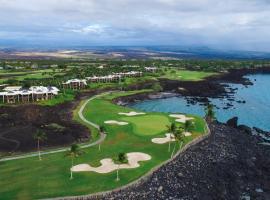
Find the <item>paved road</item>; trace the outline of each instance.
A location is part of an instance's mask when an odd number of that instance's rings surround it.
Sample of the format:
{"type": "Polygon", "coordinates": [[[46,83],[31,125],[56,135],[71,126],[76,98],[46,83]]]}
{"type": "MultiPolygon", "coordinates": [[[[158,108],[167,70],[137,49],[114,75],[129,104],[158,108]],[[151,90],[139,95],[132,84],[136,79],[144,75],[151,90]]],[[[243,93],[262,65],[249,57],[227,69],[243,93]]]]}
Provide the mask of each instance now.
{"type": "MultiPolygon", "coordinates": [[[[97,129],[99,129],[99,126],[96,124],[86,119],[83,115],[83,111],[88,103],[98,97],[103,96],[111,92],[106,92],[108,93],[105,93],[92,97],[85,102],[80,108],[78,112],[78,114],[81,120],[97,129]]],[[[22,159],[26,158],[39,156],[38,152],[35,153],[25,154],[24,155],[9,157],[1,159],[0,158],[0,162],[14,160],[22,159]]],[[[81,145],[81,148],[86,148],[91,147],[97,145],[101,143],[105,140],[106,136],[106,134],[102,133],[100,133],[100,138],[96,141],[95,142],[83,145],[81,145]]],[[[41,151],[41,155],[53,154],[56,153],[68,151],[71,148],[60,148],[62,149],[53,150],[42,152],[41,151]]]]}

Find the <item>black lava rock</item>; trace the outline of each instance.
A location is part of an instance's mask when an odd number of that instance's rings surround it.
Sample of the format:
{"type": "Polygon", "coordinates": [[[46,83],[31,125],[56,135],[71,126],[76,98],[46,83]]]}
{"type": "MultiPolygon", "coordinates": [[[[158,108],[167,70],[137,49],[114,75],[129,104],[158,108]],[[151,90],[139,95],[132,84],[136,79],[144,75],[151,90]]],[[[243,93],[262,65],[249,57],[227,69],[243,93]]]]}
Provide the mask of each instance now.
{"type": "Polygon", "coordinates": [[[238,127],[238,117],[234,117],[230,119],[226,122],[227,125],[231,127],[236,128],[238,127]]]}

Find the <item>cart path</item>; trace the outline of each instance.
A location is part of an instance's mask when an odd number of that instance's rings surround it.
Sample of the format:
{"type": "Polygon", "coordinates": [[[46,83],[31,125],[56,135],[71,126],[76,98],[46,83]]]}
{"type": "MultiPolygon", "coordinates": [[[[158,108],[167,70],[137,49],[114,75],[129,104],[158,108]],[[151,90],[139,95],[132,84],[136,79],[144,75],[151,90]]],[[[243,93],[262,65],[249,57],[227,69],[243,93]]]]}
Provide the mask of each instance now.
{"type": "MultiPolygon", "coordinates": [[[[95,123],[88,120],[84,117],[83,112],[87,104],[91,101],[97,98],[105,95],[111,92],[107,92],[99,95],[96,95],[92,97],[86,101],[84,103],[80,108],[78,112],[78,114],[81,120],[86,123],[92,126],[97,129],[99,129],[99,125],[95,124],[95,123]]],[[[0,159],[0,162],[14,160],[22,159],[26,158],[35,157],[39,155],[37,151],[36,153],[33,153],[16,156],[4,158],[0,159]]],[[[81,148],[86,148],[91,147],[97,145],[101,143],[105,140],[106,136],[106,134],[102,133],[100,133],[100,136],[98,140],[92,143],[81,145],[81,148]]],[[[58,153],[67,151],[71,148],[67,147],[66,148],[62,148],[60,149],[47,151],[41,152],[41,155],[44,155],[58,153]]]]}

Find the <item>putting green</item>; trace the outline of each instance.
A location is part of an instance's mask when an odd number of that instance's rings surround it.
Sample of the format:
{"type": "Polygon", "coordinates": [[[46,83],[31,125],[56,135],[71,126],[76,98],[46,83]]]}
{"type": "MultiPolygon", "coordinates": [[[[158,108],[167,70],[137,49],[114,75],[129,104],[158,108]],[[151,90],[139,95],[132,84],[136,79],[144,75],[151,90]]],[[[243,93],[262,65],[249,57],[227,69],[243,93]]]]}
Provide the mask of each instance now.
{"type": "Polygon", "coordinates": [[[135,134],[140,135],[158,135],[165,131],[166,131],[166,126],[170,124],[168,117],[161,115],[149,114],[151,115],[138,116],[130,117],[126,117],[122,118],[124,122],[125,121],[126,121],[132,124],[132,127],[135,134]]]}

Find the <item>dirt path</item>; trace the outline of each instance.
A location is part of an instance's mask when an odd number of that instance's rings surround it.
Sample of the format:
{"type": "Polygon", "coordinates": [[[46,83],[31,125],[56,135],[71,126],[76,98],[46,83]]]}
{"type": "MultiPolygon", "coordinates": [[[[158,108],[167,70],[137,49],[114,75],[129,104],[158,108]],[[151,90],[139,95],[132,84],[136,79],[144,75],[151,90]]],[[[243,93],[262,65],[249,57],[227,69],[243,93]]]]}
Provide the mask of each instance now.
{"type": "MultiPolygon", "coordinates": [[[[81,120],[86,123],[92,126],[97,129],[99,129],[99,125],[96,124],[88,120],[84,117],[83,112],[87,104],[91,101],[101,96],[108,94],[109,92],[99,95],[95,95],[97,96],[92,97],[85,102],[84,103],[80,108],[78,112],[78,114],[81,120]]],[[[22,159],[27,158],[34,157],[38,156],[38,153],[31,153],[27,154],[16,156],[9,157],[0,159],[0,162],[14,160],[22,159]]],[[[96,141],[92,143],[86,144],[81,146],[81,148],[86,148],[91,147],[97,145],[101,143],[105,140],[106,136],[106,134],[102,133],[100,133],[100,138],[96,141]]],[[[58,153],[67,151],[71,148],[61,148],[59,149],[42,152],[41,151],[41,155],[44,155],[58,153]]],[[[2,134],[0,136],[0,139],[4,139],[1,136],[2,134]]],[[[13,141],[12,139],[12,142],[16,142],[15,140],[13,141]]]]}
{"type": "Polygon", "coordinates": [[[12,152],[16,151],[19,147],[20,146],[20,142],[17,140],[5,138],[4,135],[8,134],[9,133],[15,131],[13,130],[22,129],[28,128],[28,126],[25,127],[15,128],[5,131],[1,133],[0,134],[0,140],[4,140],[8,142],[15,143],[15,147],[14,148],[11,152],[12,152]]]}

